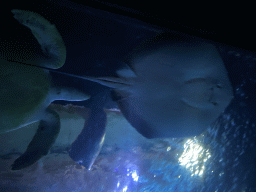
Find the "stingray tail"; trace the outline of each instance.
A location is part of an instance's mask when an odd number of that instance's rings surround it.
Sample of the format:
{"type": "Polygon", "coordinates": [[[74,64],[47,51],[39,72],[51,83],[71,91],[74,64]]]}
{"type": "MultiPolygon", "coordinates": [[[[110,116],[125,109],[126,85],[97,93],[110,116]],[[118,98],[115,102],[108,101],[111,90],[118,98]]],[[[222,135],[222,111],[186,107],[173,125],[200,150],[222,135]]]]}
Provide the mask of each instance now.
{"type": "Polygon", "coordinates": [[[129,89],[130,86],[133,85],[133,78],[137,77],[135,73],[127,64],[123,63],[120,69],[116,72],[118,76],[119,77],[94,77],[84,76],[83,79],[89,80],[111,88],[122,90],[126,90],[129,89]]]}
{"type": "Polygon", "coordinates": [[[108,87],[112,88],[121,89],[125,87],[130,86],[126,80],[122,79],[117,77],[118,78],[112,77],[92,77],[86,76],[82,78],[84,79],[95,82],[108,87]]]}

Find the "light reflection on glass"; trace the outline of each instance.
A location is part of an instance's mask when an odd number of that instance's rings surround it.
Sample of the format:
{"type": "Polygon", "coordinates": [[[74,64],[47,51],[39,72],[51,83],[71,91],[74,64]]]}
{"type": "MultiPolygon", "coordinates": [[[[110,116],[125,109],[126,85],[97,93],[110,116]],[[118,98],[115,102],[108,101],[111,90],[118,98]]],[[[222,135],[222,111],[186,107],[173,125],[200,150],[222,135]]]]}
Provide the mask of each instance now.
{"type": "Polygon", "coordinates": [[[128,188],[126,185],[123,189],[123,192],[126,192],[128,188]]]}
{"type": "Polygon", "coordinates": [[[202,176],[205,168],[204,164],[211,156],[209,149],[202,148],[204,147],[200,145],[196,137],[193,138],[195,139],[188,139],[184,145],[184,149],[183,153],[179,159],[179,164],[184,166],[193,173],[190,175],[193,176],[195,175],[198,176],[202,176]]]}
{"type": "Polygon", "coordinates": [[[137,170],[133,171],[132,176],[133,180],[137,182],[139,178],[139,176],[138,176],[136,171],[137,170]]]}
{"type": "Polygon", "coordinates": [[[131,172],[130,169],[127,169],[127,171],[128,173],[127,173],[127,176],[130,176],[130,173],[134,181],[136,181],[137,182],[139,178],[138,174],[138,175],[136,170],[132,170],[131,172]],[[129,171],[130,171],[130,172],[129,171]]]}

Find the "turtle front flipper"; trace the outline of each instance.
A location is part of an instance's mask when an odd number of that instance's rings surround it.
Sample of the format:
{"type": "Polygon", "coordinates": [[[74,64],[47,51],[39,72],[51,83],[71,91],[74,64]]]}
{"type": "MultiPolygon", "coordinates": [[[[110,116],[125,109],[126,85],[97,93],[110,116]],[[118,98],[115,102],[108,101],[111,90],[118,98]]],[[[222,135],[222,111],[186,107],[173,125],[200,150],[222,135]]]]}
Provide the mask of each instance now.
{"type": "Polygon", "coordinates": [[[11,12],[14,14],[14,18],[21,24],[29,28],[37,40],[40,45],[43,52],[43,55],[38,55],[34,61],[24,61],[28,64],[37,65],[50,68],[55,69],[62,67],[64,65],[66,58],[66,48],[63,40],[57,29],[54,24],[52,24],[40,15],[34,12],[15,9],[14,8],[11,12]]]}
{"type": "Polygon", "coordinates": [[[44,119],[41,120],[38,128],[37,131],[32,140],[29,144],[25,152],[20,157],[16,159],[12,165],[12,170],[19,170],[27,167],[33,164],[43,157],[47,155],[50,149],[54,143],[60,131],[60,118],[58,114],[54,111],[48,108],[47,108],[45,112],[44,119]]]}

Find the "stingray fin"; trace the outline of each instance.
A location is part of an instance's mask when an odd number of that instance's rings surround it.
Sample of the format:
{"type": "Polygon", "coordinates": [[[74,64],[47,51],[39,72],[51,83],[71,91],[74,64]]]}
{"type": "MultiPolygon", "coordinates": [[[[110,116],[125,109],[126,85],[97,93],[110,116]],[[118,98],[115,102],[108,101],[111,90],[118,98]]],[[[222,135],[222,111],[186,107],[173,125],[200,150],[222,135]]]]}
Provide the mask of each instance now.
{"type": "MultiPolygon", "coordinates": [[[[121,97],[117,100],[117,102],[118,106],[126,119],[141,135],[149,139],[154,138],[154,129],[142,118],[140,114],[139,115],[133,106],[129,104],[129,99],[131,98],[121,97]]],[[[113,98],[117,97],[118,93],[114,91],[113,90],[112,96],[113,98]]]]}

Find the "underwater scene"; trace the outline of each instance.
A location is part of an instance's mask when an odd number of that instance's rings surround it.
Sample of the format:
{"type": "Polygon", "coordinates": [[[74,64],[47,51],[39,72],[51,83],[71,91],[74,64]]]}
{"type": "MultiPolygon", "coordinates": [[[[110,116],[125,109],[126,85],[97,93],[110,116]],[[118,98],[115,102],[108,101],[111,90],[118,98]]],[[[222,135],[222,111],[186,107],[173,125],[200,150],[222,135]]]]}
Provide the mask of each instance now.
{"type": "Polygon", "coordinates": [[[158,26],[133,18],[65,0],[56,1],[46,0],[34,4],[20,3],[9,5],[1,12],[5,28],[1,30],[0,41],[0,192],[158,192],[256,192],[256,92],[256,54],[251,51],[158,26]]]}

